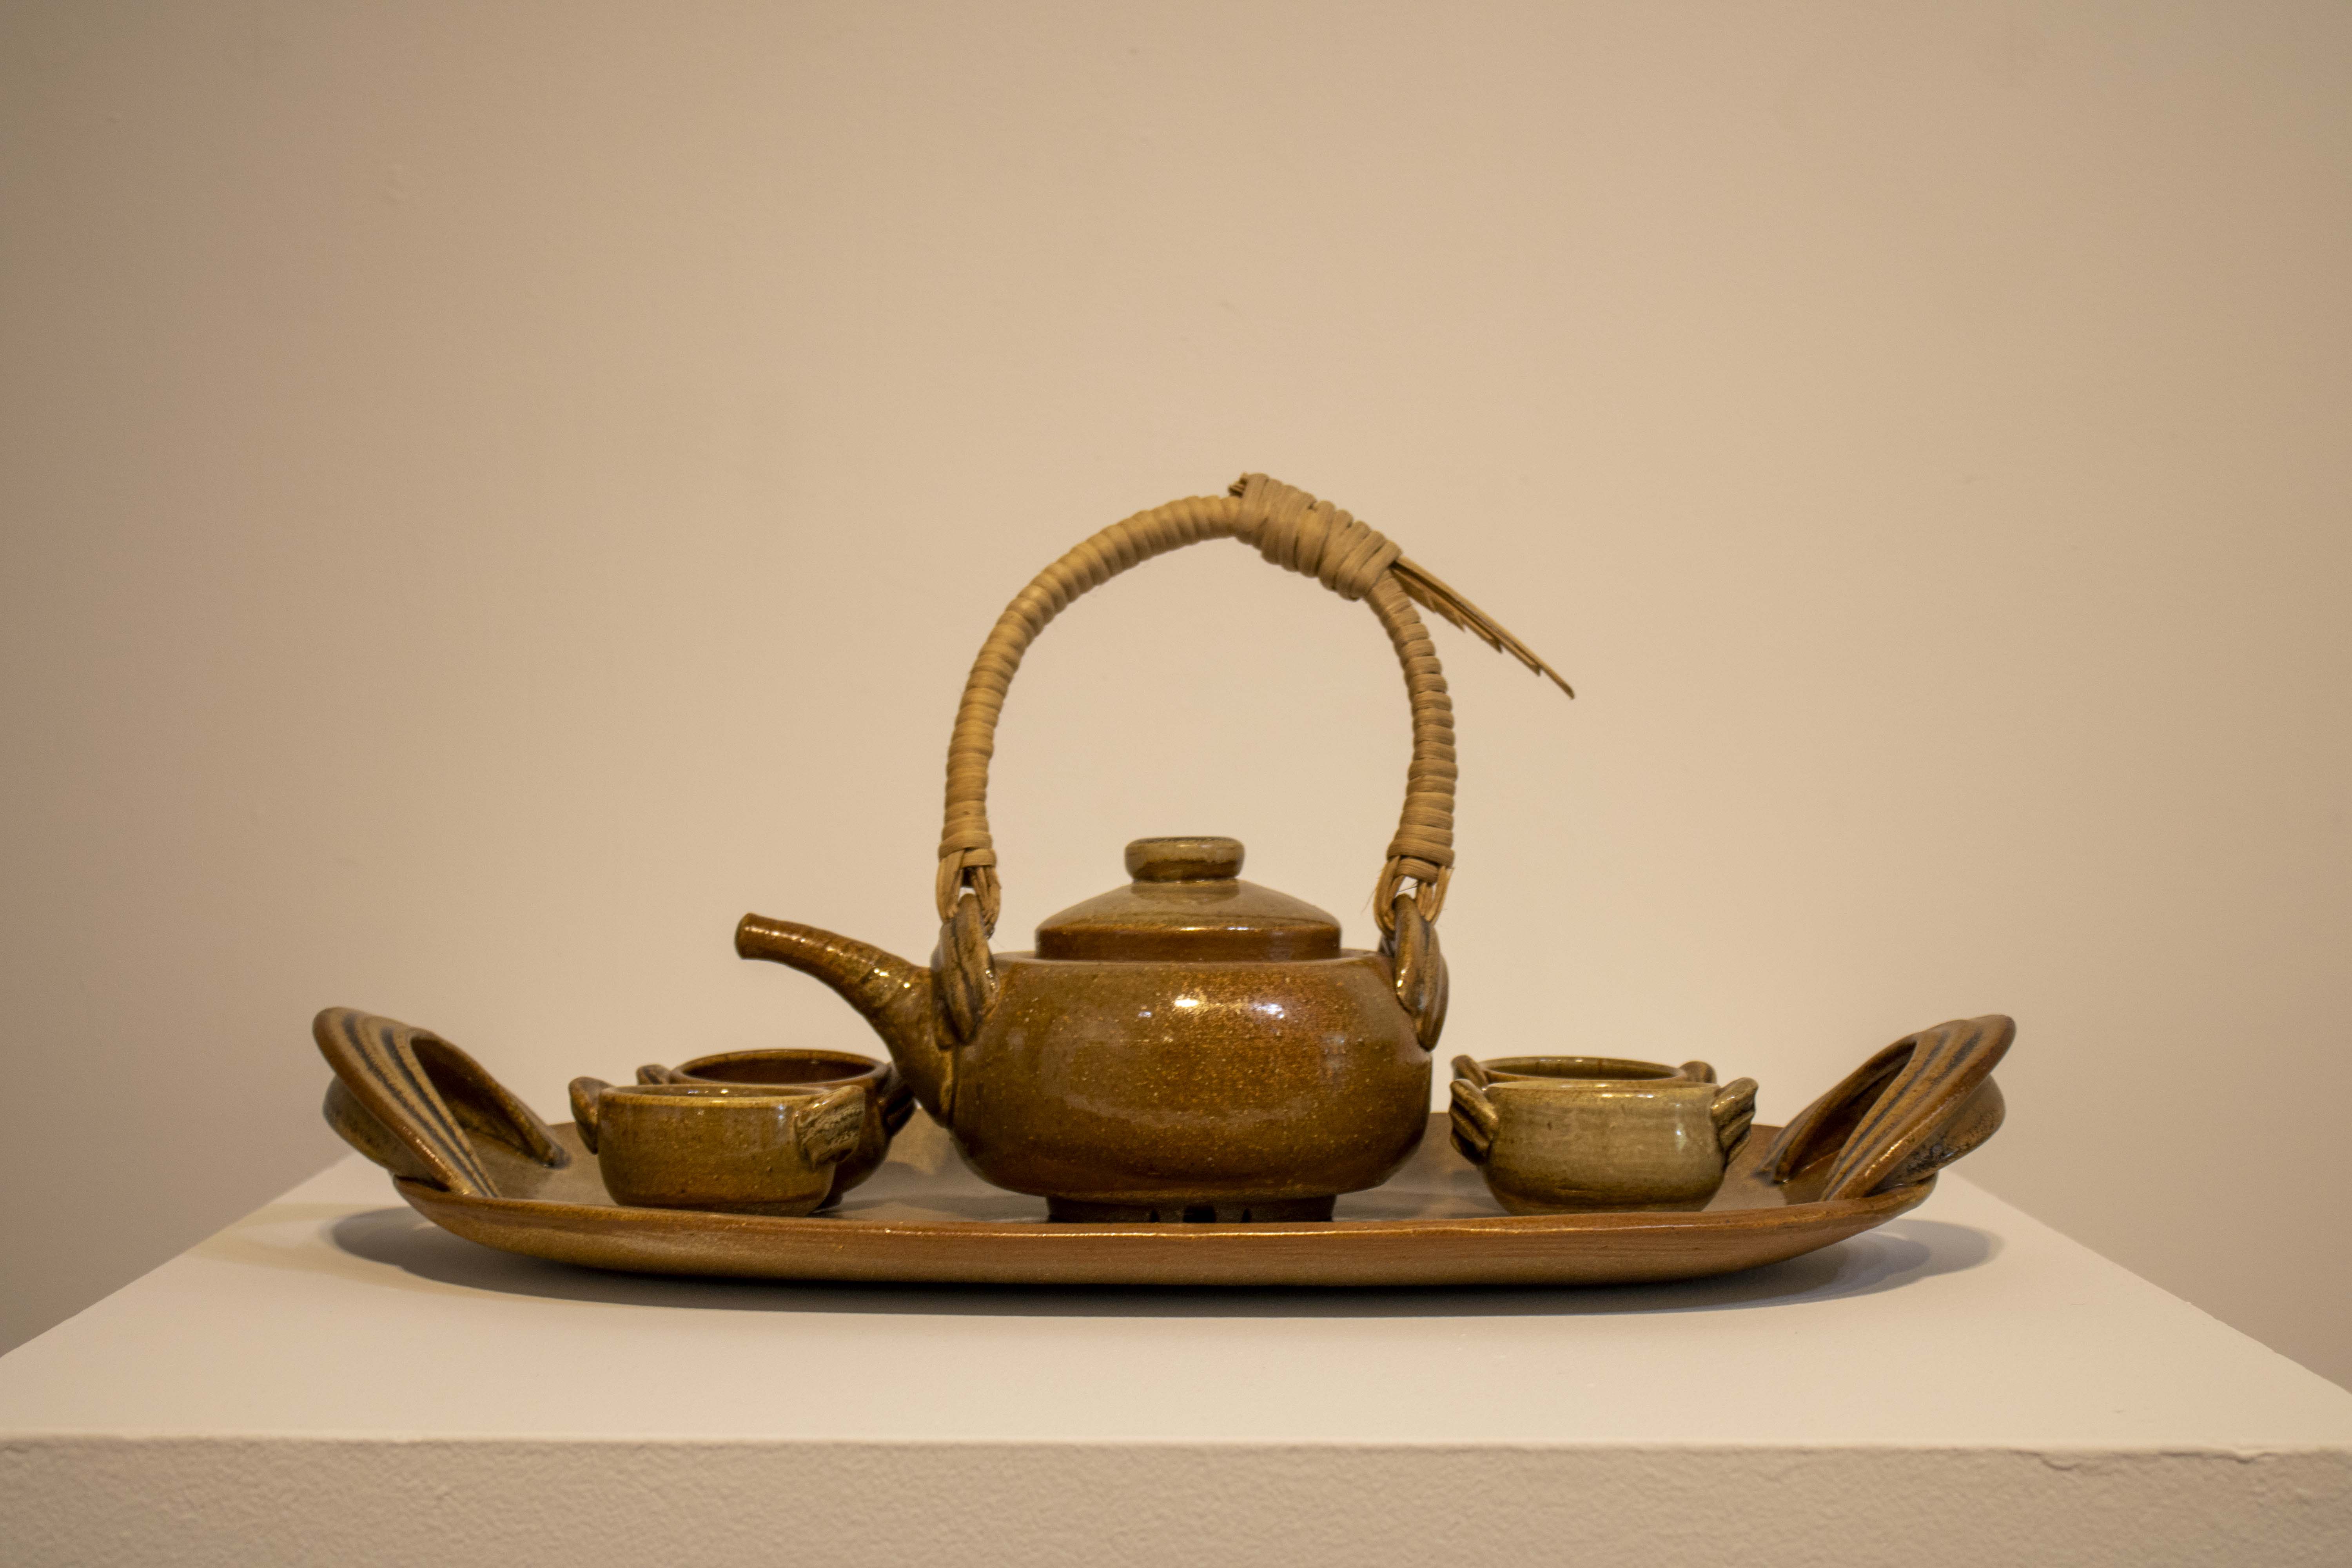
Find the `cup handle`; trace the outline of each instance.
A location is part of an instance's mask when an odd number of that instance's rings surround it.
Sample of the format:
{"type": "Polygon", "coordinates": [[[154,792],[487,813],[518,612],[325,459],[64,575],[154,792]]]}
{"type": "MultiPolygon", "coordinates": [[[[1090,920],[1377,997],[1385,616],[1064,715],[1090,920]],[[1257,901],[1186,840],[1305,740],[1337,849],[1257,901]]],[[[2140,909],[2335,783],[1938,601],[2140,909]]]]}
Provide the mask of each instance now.
{"type": "Polygon", "coordinates": [[[653,1085],[688,1081],[687,1075],[676,1068],[660,1064],[645,1064],[636,1068],[635,1080],[639,1085],[653,1085]]]}
{"type": "Polygon", "coordinates": [[[1499,1119],[1492,1102],[1481,1086],[1465,1078],[1456,1078],[1450,1085],[1452,1105],[1450,1116],[1454,1143],[1473,1163],[1485,1164],[1490,1154],[1499,1119]]]}
{"type": "Polygon", "coordinates": [[[866,1112],[867,1089],[853,1082],[830,1089],[805,1104],[795,1106],[793,1112],[793,1136],[806,1160],[819,1170],[836,1163],[855,1150],[860,1139],[866,1112]]]}
{"type": "Polygon", "coordinates": [[[611,1087],[606,1081],[588,1076],[572,1079],[569,1086],[569,1099],[583,1143],[591,1154],[598,1152],[599,1122],[602,1094],[611,1087]]]}
{"type": "Polygon", "coordinates": [[[1748,1137],[1755,1117],[1755,1100],[1759,1085],[1753,1078],[1743,1077],[1723,1086],[1711,1102],[1710,1112],[1724,1153],[1727,1159],[1748,1137]]]}
{"type": "Polygon", "coordinates": [[[1452,1059],[1451,1066],[1457,1079],[1465,1080],[1482,1090],[1491,1083],[1491,1076],[1485,1066],[1468,1055],[1458,1055],[1452,1059]]]}
{"type": "Polygon", "coordinates": [[[1716,1068],[1706,1061],[1695,1059],[1680,1064],[1678,1070],[1685,1079],[1690,1081],[1712,1084],[1717,1081],[1716,1068]]]}

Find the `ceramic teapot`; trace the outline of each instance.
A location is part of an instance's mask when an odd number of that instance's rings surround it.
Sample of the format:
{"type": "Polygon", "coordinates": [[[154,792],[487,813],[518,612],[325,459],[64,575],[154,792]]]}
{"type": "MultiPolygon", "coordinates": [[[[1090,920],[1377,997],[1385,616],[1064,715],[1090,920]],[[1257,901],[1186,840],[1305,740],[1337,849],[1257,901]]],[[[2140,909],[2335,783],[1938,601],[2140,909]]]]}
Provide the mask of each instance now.
{"type": "Polygon", "coordinates": [[[951,739],[935,896],[942,931],[927,967],[815,927],[749,914],[736,930],[738,953],[798,968],[832,986],[874,1026],[924,1109],[950,1131],[971,1166],[996,1185],[1046,1197],[1054,1218],[1080,1221],[1277,1221],[1328,1218],[1336,1194],[1381,1183],[1414,1151],[1427,1123],[1430,1059],[1445,1017],[1449,982],[1434,929],[1451,878],[1454,765],[1450,698],[1415,600],[1567,686],[1504,629],[1342,510],[1255,474],[1221,497],[1183,500],[1117,523],[1069,552],[1013,600],[986,641],[967,681],[951,739]],[[1143,837],[1127,847],[1128,883],[1045,920],[1032,952],[991,952],[1002,897],[985,801],[995,723],[1013,674],[1035,635],[1076,595],[1152,556],[1205,539],[1234,537],[1374,611],[1403,667],[1414,726],[1405,806],[1372,900],[1379,949],[1344,950],[1337,920],[1308,903],[1240,879],[1244,847],[1223,837],[1143,837]]]}

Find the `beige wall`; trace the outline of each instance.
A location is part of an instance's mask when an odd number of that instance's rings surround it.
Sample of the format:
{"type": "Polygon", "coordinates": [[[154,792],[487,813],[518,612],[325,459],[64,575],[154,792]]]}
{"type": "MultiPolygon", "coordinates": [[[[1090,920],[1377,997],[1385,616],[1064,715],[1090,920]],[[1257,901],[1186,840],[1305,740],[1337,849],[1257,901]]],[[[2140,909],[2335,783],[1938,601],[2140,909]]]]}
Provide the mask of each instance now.
{"type": "MultiPolygon", "coordinates": [[[[350,1002],[445,1029],[550,1110],[569,1074],[764,1040],[856,1041],[851,1017],[815,985],[730,957],[730,922],[751,907],[926,950],[939,763],[961,671],[1002,601],[1053,553],[1124,513],[1260,467],[1351,506],[1542,648],[1580,683],[1577,705],[1444,631],[1465,737],[1460,871],[1444,928],[1457,983],[1448,1048],[1700,1053],[1760,1079],[1778,1119],[1885,1039],[1957,1013],[2015,1013],[2011,1127],[1968,1169],[2002,1194],[2336,1379],[2352,1380],[2344,1153],[2352,583],[2352,11],[2338,4],[2166,5],[100,5],[82,1],[0,12],[0,428],[7,1098],[0,1344],[35,1332],[331,1158],[308,1015],[350,1002]]],[[[1225,830],[1250,841],[1254,876],[1331,906],[1360,930],[1406,753],[1402,700],[1370,616],[1220,545],[1124,579],[1054,627],[1014,691],[996,780],[1012,934],[1111,880],[1129,835],[1225,830]]]]}

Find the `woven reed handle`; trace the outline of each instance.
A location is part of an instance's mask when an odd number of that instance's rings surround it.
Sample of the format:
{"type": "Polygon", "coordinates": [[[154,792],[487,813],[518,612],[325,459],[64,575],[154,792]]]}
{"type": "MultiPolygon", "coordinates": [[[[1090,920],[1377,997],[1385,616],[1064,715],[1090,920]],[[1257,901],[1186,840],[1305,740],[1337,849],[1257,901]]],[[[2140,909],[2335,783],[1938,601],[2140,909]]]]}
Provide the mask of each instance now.
{"type": "Polygon", "coordinates": [[[1437,654],[1413,605],[1415,600],[1568,688],[1556,672],[1459,595],[1402,556],[1398,546],[1341,510],[1261,474],[1236,480],[1226,496],[1188,498],[1138,514],[1095,534],[1045,569],[1009,604],[983,645],[966,682],[949,750],[944,819],[935,890],[946,952],[969,953],[993,931],[1001,909],[1001,889],[985,807],[997,721],[1012,678],[1038,633],[1078,595],[1152,557],[1211,538],[1240,538],[1277,565],[1314,577],[1345,599],[1367,601],[1388,633],[1405,676],[1414,729],[1403,808],[1373,899],[1374,915],[1385,937],[1394,930],[1398,896],[1407,891],[1423,921],[1435,921],[1443,905],[1454,862],[1453,805],[1456,772],[1452,710],[1437,654]],[[976,908],[958,920],[967,892],[976,908]]]}

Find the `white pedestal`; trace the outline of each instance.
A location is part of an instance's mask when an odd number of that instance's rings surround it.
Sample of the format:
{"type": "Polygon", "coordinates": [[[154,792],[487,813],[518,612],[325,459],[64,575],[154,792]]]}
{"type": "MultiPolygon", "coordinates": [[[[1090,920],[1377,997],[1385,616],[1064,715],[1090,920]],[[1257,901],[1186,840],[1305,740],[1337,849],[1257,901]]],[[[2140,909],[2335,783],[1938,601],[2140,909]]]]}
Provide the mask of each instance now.
{"type": "Polygon", "coordinates": [[[1712,1282],[1603,1290],[1192,1293],[786,1286],[612,1276],[492,1253],[437,1232],[398,1203],[383,1174],[354,1156],[0,1362],[0,1562],[32,1565],[528,1563],[927,1564],[2227,1564],[2352,1563],[2352,1396],[1954,1177],[1914,1215],[1812,1258],[1712,1282]]]}

